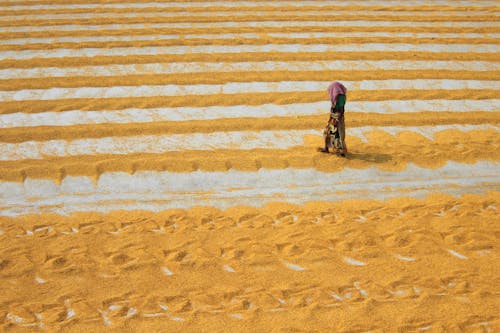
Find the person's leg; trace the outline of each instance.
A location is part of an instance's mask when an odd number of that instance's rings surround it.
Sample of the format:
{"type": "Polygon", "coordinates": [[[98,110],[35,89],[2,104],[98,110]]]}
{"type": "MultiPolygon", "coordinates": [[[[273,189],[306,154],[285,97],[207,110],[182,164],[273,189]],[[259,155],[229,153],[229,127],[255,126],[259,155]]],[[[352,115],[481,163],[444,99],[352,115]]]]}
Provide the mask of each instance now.
{"type": "Polygon", "coordinates": [[[331,139],[330,130],[330,126],[333,120],[331,114],[330,117],[326,126],[324,130],[324,148],[319,150],[321,151],[319,152],[329,153],[329,148],[331,145],[331,139]]]}
{"type": "Polygon", "coordinates": [[[339,129],[340,139],[342,144],[343,150],[342,148],[342,153],[347,153],[347,147],[345,141],[345,127],[344,116],[341,116],[339,120],[338,129],[339,129]]]}
{"type": "Polygon", "coordinates": [[[327,137],[329,136],[325,137],[325,143],[324,148],[319,151],[326,153],[329,153],[329,146],[328,141],[329,143],[329,137],[327,137]]]}
{"type": "Polygon", "coordinates": [[[329,128],[328,124],[324,131],[324,148],[319,151],[326,153],[329,153],[330,139],[329,128]]]}

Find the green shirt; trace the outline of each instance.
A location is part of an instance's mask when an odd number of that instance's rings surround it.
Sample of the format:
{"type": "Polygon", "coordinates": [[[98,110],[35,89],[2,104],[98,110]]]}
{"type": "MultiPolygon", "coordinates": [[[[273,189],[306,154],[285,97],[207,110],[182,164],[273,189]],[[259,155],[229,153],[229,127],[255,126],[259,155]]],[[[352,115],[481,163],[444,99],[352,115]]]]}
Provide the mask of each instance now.
{"type": "Polygon", "coordinates": [[[344,95],[337,95],[337,98],[335,107],[341,107],[345,105],[346,100],[346,96],[344,95]]]}

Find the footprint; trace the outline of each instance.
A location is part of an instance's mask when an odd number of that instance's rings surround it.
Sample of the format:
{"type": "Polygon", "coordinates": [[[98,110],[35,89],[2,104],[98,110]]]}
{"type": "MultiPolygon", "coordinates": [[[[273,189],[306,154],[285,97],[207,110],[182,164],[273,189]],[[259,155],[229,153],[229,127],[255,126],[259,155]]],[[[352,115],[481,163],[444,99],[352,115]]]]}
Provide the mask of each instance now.
{"type": "Polygon", "coordinates": [[[62,268],[67,265],[67,261],[66,258],[59,256],[57,257],[55,257],[47,261],[46,264],[50,266],[50,267],[54,269],[58,269],[62,268]]]}
{"type": "Polygon", "coordinates": [[[250,213],[242,216],[238,219],[238,223],[237,224],[238,226],[255,227],[261,227],[267,225],[273,224],[273,220],[269,217],[268,216],[256,213],[250,213]]]}
{"type": "Polygon", "coordinates": [[[292,224],[298,221],[299,219],[299,217],[295,214],[294,213],[282,212],[283,213],[279,213],[274,222],[274,224],[292,224]]]}
{"type": "Polygon", "coordinates": [[[284,247],[282,253],[287,256],[294,256],[302,254],[304,251],[305,250],[295,244],[289,244],[284,247]]]}
{"type": "Polygon", "coordinates": [[[134,259],[130,257],[126,254],[117,254],[112,256],[111,257],[111,262],[116,265],[122,265],[134,259]]]}
{"type": "Polygon", "coordinates": [[[0,271],[4,270],[10,263],[11,262],[7,259],[0,259],[0,271]]]}
{"type": "Polygon", "coordinates": [[[50,271],[58,273],[66,273],[77,270],[77,267],[73,264],[68,261],[68,259],[62,256],[56,256],[54,257],[50,257],[46,260],[44,264],[43,263],[44,268],[50,271]]]}
{"type": "Polygon", "coordinates": [[[229,248],[220,248],[219,252],[221,257],[232,259],[240,259],[245,253],[245,251],[240,249],[238,249],[231,247],[227,247],[229,248]]]}
{"type": "Polygon", "coordinates": [[[59,304],[52,304],[47,307],[49,308],[45,309],[44,310],[42,314],[44,322],[52,324],[64,322],[67,319],[68,313],[67,309],[63,306],[59,304]]]}
{"type": "Polygon", "coordinates": [[[180,262],[184,260],[188,256],[188,252],[183,250],[179,251],[175,251],[164,250],[163,252],[165,257],[167,261],[173,261],[180,262]]]}
{"type": "Polygon", "coordinates": [[[0,259],[0,276],[20,276],[32,270],[34,266],[33,262],[25,255],[20,253],[16,253],[10,252],[12,253],[4,253],[1,255],[2,259],[0,259]]]}

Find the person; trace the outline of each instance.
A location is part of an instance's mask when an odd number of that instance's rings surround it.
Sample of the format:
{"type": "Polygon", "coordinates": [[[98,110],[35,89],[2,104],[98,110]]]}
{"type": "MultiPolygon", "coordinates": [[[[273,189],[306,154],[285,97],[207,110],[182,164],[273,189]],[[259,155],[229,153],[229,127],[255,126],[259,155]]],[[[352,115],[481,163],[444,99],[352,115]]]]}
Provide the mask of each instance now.
{"type": "Polygon", "coordinates": [[[335,81],[329,85],[327,90],[331,101],[330,117],[324,132],[325,141],[325,145],[321,152],[329,153],[329,147],[333,146],[335,152],[340,153],[341,156],[345,156],[347,152],[347,148],[345,142],[345,128],[344,115],[347,91],[346,87],[342,83],[335,81]]]}

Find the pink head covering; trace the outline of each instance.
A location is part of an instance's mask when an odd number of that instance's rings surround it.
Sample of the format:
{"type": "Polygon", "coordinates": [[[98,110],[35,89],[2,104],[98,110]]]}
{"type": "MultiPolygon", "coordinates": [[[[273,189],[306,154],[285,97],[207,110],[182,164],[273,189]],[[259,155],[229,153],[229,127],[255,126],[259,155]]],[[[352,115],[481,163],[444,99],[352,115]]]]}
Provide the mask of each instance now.
{"type": "Polygon", "coordinates": [[[339,82],[335,81],[336,82],[331,83],[328,88],[328,93],[333,106],[334,105],[336,104],[337,97],[339,94],[344,95],[346,95],[347,90],[346,87],[339,82]]]}

